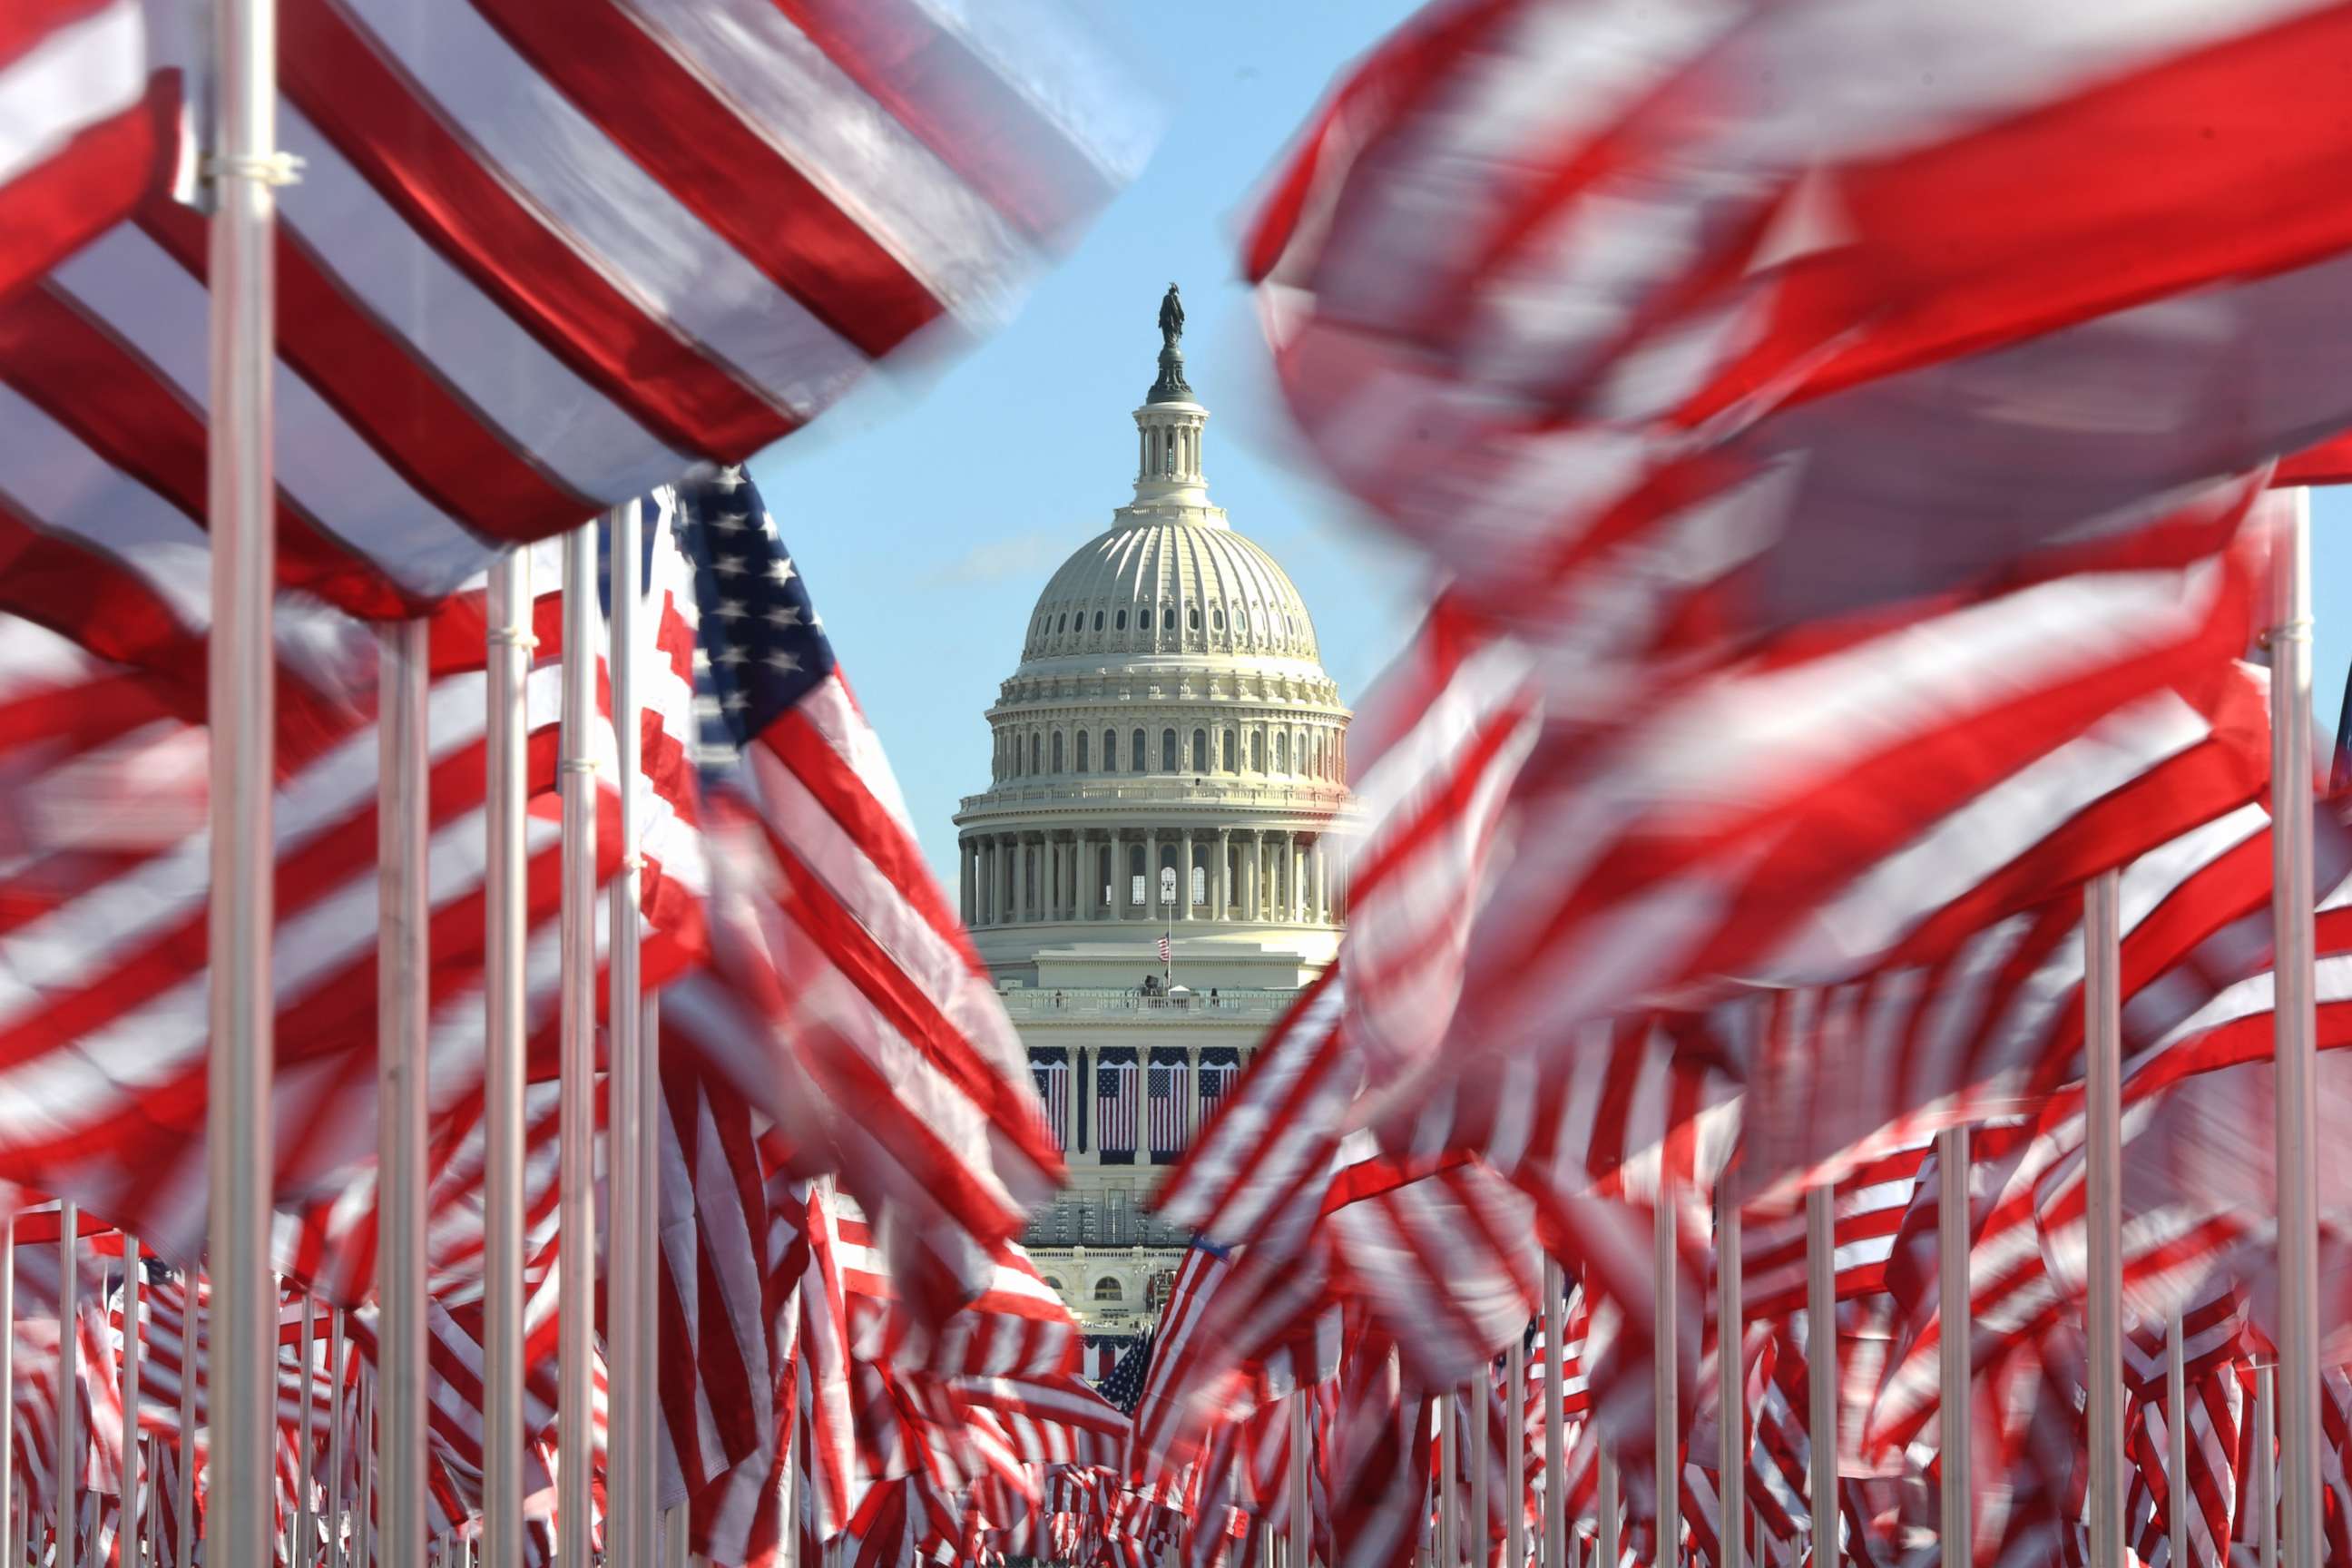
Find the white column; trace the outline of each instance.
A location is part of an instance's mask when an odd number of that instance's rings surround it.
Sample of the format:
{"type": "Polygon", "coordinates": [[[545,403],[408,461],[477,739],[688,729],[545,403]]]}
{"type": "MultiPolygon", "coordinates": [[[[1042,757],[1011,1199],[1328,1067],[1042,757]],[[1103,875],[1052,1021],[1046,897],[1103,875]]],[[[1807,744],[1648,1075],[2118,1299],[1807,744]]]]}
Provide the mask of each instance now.
{"type": "Polygon", "coordinates": [[[2284,1537],[2289,1568],[2318,1568],[2321,1559],[2318,1286],[2314,1086],[2315,1072],[2315,909],[2311,834],[2312,696],[2308,489],[2293,489],[2285,525],[2273,542],[2273,626],[2270,634],[2275,960],[2274,1046],[2281,1319],[2277,1410],[2282,1439],[2284,1537]]]}
{"type": "Polygon", "coordinates": [[[1193,833],[1187,827],[1181,835],[1181,860],[1179,879],[1178,919],[1184,921],[1193,920],[1192,889],[1194,841],[1193,833]]]}
{"type": "MultiPolygon", "coordinates": [[[[599,721],[594,679],[597,584],[594,524],[572,530],[563,540],[563,627],[561,761],[562,839],[559,1095],[559,1351],[557,1548],[559,1568],[590,1568],[592,1396],[591,1356],[594,1335],[594,1190],[596,953],[596,797],[593,726],[599,721]]],[[[402,1551],[387,1537],[390,1562],[413,1563],[422,1556],[422,1540],[402,1551]]]]}
{"type": "Polygon", "coordinates": [[[1245,858],[1242,866],[1244,889],[1242,919],[1254,923],[1262,918],[1260,894],[1262,844],[1261,834],[1256,830],[1247,830],[1244,836],[1243,850],[1245,858]]]}
{"type": "Polygon", "coordinates": [[[1231,835],[1229,829],[1218,828],[1216,836],[1216,858],[1213,896],[1215,901],[1212,918],[1221,921],[1229,920],[1232,915],[1232,896],[1231,835]]]}
{"type": "Polygon", "coordinates": [[[1099,859],[1090,837],[1084,829],[1076,833],[1075,846],[1076,890],[1080,920],[1089,923],[1097,919],[1101,891],[1099,880],[1099,859]]]}

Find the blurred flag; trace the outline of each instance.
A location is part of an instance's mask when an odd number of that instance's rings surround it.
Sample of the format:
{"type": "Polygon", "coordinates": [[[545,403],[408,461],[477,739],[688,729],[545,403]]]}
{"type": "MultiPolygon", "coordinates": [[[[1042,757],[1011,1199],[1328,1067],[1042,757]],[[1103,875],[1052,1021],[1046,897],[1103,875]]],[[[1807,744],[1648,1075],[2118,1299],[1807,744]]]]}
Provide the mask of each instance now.
{"type": "MultiPolygon", "coordinates": [[[[1005,318],[1019,279],[1060,248],[1138,167],[1154,132],[1149,97],[1131,89],[1098,25],[1047,0],[979,8],[818,3],[741,9],[706,0],[640,7],[301,3],[280,19],[278,133],[302,176],[278,193],[277,486],[280,580],[365,616],[411,615],[450,595],[502,547],[553,533],[675,478],[699,459],[740,459],[805,424],[878,359],[937,322],[969,337],[1005,318]]],[[[205,218],[152,185],[137,214],[0,304],[0,463],[12,476],[0,538],[0,605],[122,655],[205,625],[206,244],[205,218]]],[[[136,24],[138,5],[39,0],[34,12],[136,24]]],[[[0,68],[24,29],[0,23],[0,68]]],[[[47,100],[66,84],[50,70],[35,74],[47,100]]]]}
{"type": "Polygon", "coordinates": [[[1156,1334],[1150,1331],[1128,1346],[1101,1384],[1100,1392],[1108,1401],[1124,1414],[1132,1415],[1142,1394],[1153,1358],[1156,1334]]]}
{"type": "Polygon", "coordinates": [[[128,213],[159,170],[178,96],[176,77],[152,73],[147,25],[142,0],[16,0],[0,17],[0,296],[4,296],[128,213]]]}

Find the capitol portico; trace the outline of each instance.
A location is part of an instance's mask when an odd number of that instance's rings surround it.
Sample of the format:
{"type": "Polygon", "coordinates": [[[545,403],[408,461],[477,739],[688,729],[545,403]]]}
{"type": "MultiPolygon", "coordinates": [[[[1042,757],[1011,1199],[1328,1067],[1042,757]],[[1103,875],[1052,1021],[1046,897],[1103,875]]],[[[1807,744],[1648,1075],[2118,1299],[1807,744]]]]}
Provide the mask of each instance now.
{"type": "Polygon", "coordinates": [[[1091,1328],[1133,1328],[1153,1301],[1183,1244],[1139,1210],[1159,1172],[1180,1154],[1271,1021],[1335,955],[1346,903],[1337,837],[1352,830],[1355,810],[1344,784],[1348,710],[1320,663],[1310,614],[1282,567],[1210,502],[1202,457],[1209,414],[1188,385],[1181,347],[1181,307],[1172,288],[1162,308],[1159,374],[1135,419],[1137,470],[1133,500],[1049,578],[1024,627],[1020,662],[987,714],[993,736],[991,784],[959,810],[961,911],[1019,1028],[1072,1171],[1073,1186],[1031,1228],[1036,1263],[1091,1328]]]}

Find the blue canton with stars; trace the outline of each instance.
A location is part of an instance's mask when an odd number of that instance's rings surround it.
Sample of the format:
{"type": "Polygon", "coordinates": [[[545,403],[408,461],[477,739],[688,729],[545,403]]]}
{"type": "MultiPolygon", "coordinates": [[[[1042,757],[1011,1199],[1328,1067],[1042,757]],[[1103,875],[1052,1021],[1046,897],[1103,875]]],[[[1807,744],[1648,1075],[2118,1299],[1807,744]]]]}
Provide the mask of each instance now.
{"type": "Polygon", "coordinates": [[[707,721],[706,752],[732,755],[833,672],[836,658],[806,589],[754,485],[740,468],[678,484],[676,537],[694,573],[699,622],[697,688],[716,699],[717,718],[707,721]]]}

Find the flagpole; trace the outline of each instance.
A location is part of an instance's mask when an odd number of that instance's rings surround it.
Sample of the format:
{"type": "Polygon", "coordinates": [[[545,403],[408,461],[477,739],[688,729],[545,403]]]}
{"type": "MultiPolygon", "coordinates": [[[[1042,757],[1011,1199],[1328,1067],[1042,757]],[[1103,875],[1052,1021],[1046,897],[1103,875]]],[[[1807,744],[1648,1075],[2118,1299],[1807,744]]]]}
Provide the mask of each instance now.
{"type": "Polygon", "coordinates": [[[484,1493],[482,1539],[486,1562],[521,1562],[523,1551],[523,1169],[526,1131],[524,1093],[528,758],[528,679],[536,644],[530,550],[509,551],[489,568],[487,599],[486,957],[483,1399],[484,1493]]]}
{"type": "Polygon", "coordinates": [[[607,1007],[607,1075],[611,1274],[607,1281],[606,1342],[608,1420],[606,1552],[614,1568],[652,1568],[654,1483],[647,1459],[654,1409],[638,1339],[649,1327],[639,1316],[636,1283],[651,1268],[648,1221],[641,1207],[642,1142],[648,1134],[650,1112],[640,1055],[644,1037],[639,923],[642,785],[636,662],[637,611],[641,590],[642,518],[639,504],[630,500],[607,513],[610,597],[607,666],[614,748],[620,865],[608,891],[609,996],[607,1007]]]}
{"type": "MultiPolygon", "coordinates": [[[[15,1472],[15,1370],[13,1355],[16,1317],[15,1287],[15,1212],[11,1210],[0,1217],[0,1542],[7,1542],[14,1552],[15,1528],[21,1517],[9,1482],[15,1472]]],[[[7,1568],[22,1568],[23,1553],[15,1552],[7,1568]]]]}
{"type": "Polygon", "coordinates": [[[192,1268],[182,1275],[184,1286],[182,1365],[178,1428],[180,1457],[175,1489],[174,1518],[179,1553],[184,1559],[193,1559],[194,1525],[194,1502],[197,1449],[197,1393],[200,1347],[205,1321],[205,1310],[199,1298],[199,1274],[192,1268]]]}
{"type": "Polygon", "coordinates": [[[73,1568],[77,1558],[77,1518],[73,1499],[84,1470],[81,1435],[79,1429],[79,1313],[78,1206],[70,1201],[60,1202],[59,1365],[58,1384],[57,1441],[53,1466],[56,1514],[56,1568],[73,1568]]]}
{"type": "Polygon", "coordinates": [[[2177,1308],[2168,1317],[2166,1380],[2168,1454],[2167,1458],[2169,1562],[2178,1564],[2189,1563],[2189,1511],[2194,1501],[2188,1479],[2187,1405],[2185,1385],[2184,1326],[2180,1311],[2177,1308]]]}
{"type": "Polygon", "coordinates": [[[122,1350],[119,1368],[124,1425],[122,1490],[121,1498],[121,1562],[134,1568],[139,1555],[141,1484],[136,1442],[140,1353],[141,1276],[139,1242],[136,1236],[125,1230],[121,1236],[124,1263],[122,1350]]]}
{"type": "Polygon", "coordinates": [[[1596,1552],[1602,1568],[1617,1568],[1622,1551],[1621,1533],[1622,1511],[1617,1466],[1611,1451],[1605,1445],[1597,1445],[1597,1510],[1596,1552]]]}
{"type": "Polygon", "coordinates": [[[1289,1554],[1291,1568],[1308,1568],[1312,1554],[1312,1527],[1308,1469],[1311,1432],[1307,1412],[1307,1392],[1303,1384],[1292,1395],[1289,1417],[1288,1502],[1290,1513],[1289,1554]]]}
{"type": "Polygon", "coordinates": [[[1565,1493],[1564,1344],[1566,1327],[1565,1277],[1559,1260],[1547,1253],[1544,1262],[1544,1331],[1546,1351],[1542,1368],[1545,1458],[1542,1568],[1567,1568],[1568,1510],[1565,1493]]]}
{"type": "Polygon", "coordinates": [[[2278,1568],[2278,1541],[2275,1415],[2275,1366],[2271,1364],[2257,1364],[2255,1381],[2252,1503],[2257,1522],[2257,1568],[2278,1568]]]}
{"type": "MultiPolygon", "coordinates": [[[[295,1533],[301,1552],[308,1553],[316,1539],[314,1485],[314,1403],[318,1331],[315,1299],[306,1289],[302,1296],[299,1348],[301,1399],[296,1487],[295,1533]]],[[[298,1555],[297,1564],[305,1560],[298,1555]]]]}
{"type": "MultiPolygon", "coordinates": [[[[1507,1460],[1507,1495],[1504,1505],[1507,1528],[1506,1561],[1508,1568],[1527,1568],[1525,1509],[1527,1440],[1525,1426],[1526,1393],[1526,1336],[1524,1332],[1511,1340],[1506,1350],[1510,1444],[1507,1460]]],[[[1547,1259],[1544,1278],[1550,1279],[1551,1267],[1547,1259]]]]}
{"type": "Polygon", "coordinates": [[[1745,1547],[1747,1434],[1745,1426],[1743,1263],[1737,1168],[1723,1172],[1717,1187],[1716,1247],[1717,1281],[1718,1505],[1720,1568],[1744,1568],[1745,1547]]]}
{"type": "Polygon", "coordinates": [[[211,882],[209,902],[208,1267],[215,1294],[207,1562],[241,1564],[266,1563],[273,1550],[276,1305],[269,1285],[275,997],[272,986],[274,671],[270,618],[274,583],[274,184],[289,176],[275,138],[276,0],[220,0],[214,9],[214,69],[218,115],[209,167],[215,206],[210,224],[208,489],[211,613],[208,649],[211,882]]]}
{"type": "Polygon", "coordinates": [[[1438,1568],[1460,1568],[1458,1521],[1454,1506],[1457,1433],[1454,1392],[1449,1389],[1441,1395],[1438,1404],[1439,1462],[1435,1469],[1438,1534],[1438,1568]]]}
{"type": "Polygon", "coordinates": [[[327,1562],[330,1568],[341,1568],[344,1559],[341,1539],[341,1490],[348,1457],[346,1448],[344,1378],[348,1370],[342,1307],[330,1306],[327,1354],[330,1392],[328,1473],[324,1489],[324,1532],[328,1540],[327,1562]]]}
{"type": "Polygon", "coordinates": [[[2124,1549],[2119,1160],[2120,1156],[2120,1103],[2119,876],[2107,870],[2086,883],[2084,908],[2085,1102],[2087,1278],[2085,1309],[2089,1357],[2085,1378],[2087,1391],[2090,1568],[2122,1568],[2124,1549]]]}
{"type": "Polygon", "coordinates": [[[1970,1215],[1969,1196],[1970,1134],[1966,1125],[1944,1129],[1937,1133],[1936,1150],[1938,1183],[1937,1249],[1940,1394],[1939,1417],[1941,1457],[1940,1531],[1943,1560],[1963,1565],[1973,1561],[1971,1497],[1972,1492],[1969,1393],[1972,1376],[1972,1321],[1969,1260],[1970,1215]]]}
{"type": "Polygon", "coordinates": [[[1807,1303],[1807,1369],[1810,1507],[1816,1563],[1829,1564],[1839,1560],[1840,1534],[1837,1487],[1838,1407],[1834,1236],[1834,1188],[1817,1184],[1805,1191],[1807,1303]]]}
{"type": "Polygon", "coordinates": [[[1662,1172],[1655,1216],[1654,1257],[1655,1300],[1653,1361],[1654,1379],[1656,1504],[1659,1535],[1656,1550],[1660,1563],[1673,1563],[1680,1560],[1681,1502],[1677,1396],[1679,1331],[1677,1299],[1677,1218],[1671,1175],[1662,1172]]]}
{"type": "Polygon", "coordinates": [[[425,1547],[426,1380],[425,1243],[429,970],[428,656],[425,622],[413,619],[383,624],[378,629],[379,664],[378,1183],[376,1282],[380,1307],[377,1405],[378,1527],[389,1562],[417,1563],[425,1547]]]}
{"type": "Polygon", "coordinates": [[[1467,1551],[1475,1568],[1487,1568],[1491,1556],[1491,1524],[1489,1476],[1492,1384],[1491,1365],[1468,1386],[1465,1415],[1471,1426],[1472,1438],[1470,1445],[1471,1476],[1467,1551]]]}
{"type": "Polygon", "coordinates": [[[2320,1568],[2321,1542],[2317,1245],[2314,1099],[2315,1034],[2314,889],[2310,817],[2313,777],[2309,491],[2295,488],[2284,526],[2272,546],[2274,623],[2270,632],[2275,1004],[2274,1030],[2279,1275],[2282,1299],[2277,1411],[2282,1437],[2284,1537],[2288,1568],[2320,1568]]]}
{"type": "Polygon", "coordinates": [[[561,774],[562,820],[559,1202],[559,1360],[557,1544],[559,1568],[590,1568],[592,1397],[591,1357],[594,1326],[594,1218],[596,808],[595,779],[596,653],[592,638],[597,613],[596,531],[593,522],[563,536],[561,774]]]}

